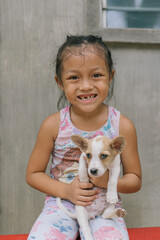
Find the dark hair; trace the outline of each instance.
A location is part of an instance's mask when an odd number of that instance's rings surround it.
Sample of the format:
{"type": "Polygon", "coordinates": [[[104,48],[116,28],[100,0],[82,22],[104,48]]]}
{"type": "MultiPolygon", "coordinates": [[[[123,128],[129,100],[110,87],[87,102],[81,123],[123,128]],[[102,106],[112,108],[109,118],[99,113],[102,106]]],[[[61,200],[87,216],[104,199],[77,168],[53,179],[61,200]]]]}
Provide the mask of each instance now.
{"type": "MultiPolygon", "coordinates": [[[[66,40],[61,46],[58,51],[56,59],[56,74],[59,82],[62,84],[61,74],[62,72],[62,64],[64,56],[64,54],[63,54],[67,48],[74,47],[79,47],[83,45],[96,45],[99,49],[99,50],[103,51],[108,69],[109,70],[109,74],[112,74],[112,70],[114,69],[110,50],[109,49],[105,43],[103,41],[101,37],[96,36],[92,35],[87,35],[89,36],[67,36],[66,40]]],[[[57,104],[57,107],[59,110],[64,107],[65,104],[67,99],[66,98],[64,92],[62,92],[62,93],[57,104]]],[[[114,84],[114,79],[113,79],[110,85],[109,92],[107,98],[107,102],[110,100],[113,94],[114,84]]]]}

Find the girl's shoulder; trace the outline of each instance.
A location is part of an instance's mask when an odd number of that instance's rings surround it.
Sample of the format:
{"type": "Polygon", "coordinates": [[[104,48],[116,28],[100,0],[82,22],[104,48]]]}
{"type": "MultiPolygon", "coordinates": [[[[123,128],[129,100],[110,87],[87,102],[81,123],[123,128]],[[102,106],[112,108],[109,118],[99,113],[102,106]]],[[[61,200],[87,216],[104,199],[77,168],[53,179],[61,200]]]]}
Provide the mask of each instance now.
{"type": "Polygon", "coordinates": [[[55,140],[58,134],[60,123],[60,112],[57,112],[47,117],[43,122],[40,128],[40,131],[44,132],[49,135],[55,140]]]}
{"type": "Polygon", "coordinates": [[[119,131],[120,135],[125,135],[132,134],[136,133],[136,131],[135,127],[133,123],[130,119],[125,116],[121,114],[120,115],[119,131]]]}

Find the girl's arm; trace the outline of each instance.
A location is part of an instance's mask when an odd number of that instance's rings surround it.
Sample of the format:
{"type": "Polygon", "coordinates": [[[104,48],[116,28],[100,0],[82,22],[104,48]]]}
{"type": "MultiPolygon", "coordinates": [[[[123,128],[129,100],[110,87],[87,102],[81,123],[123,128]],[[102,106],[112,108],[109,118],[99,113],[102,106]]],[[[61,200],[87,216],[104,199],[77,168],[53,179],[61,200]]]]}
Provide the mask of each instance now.
{"type": "MultiPolygon", "coordinates": [[[[122,114],[120,120],[119,133],[120,135],[124,136],[125,139],[127,143],[126,146],[121,155],[122,164],[123,168],[123,176],[118,180],[118,184],[117,188],[118,192],[125,193],[133,193],[139,191],[142,183],[141,168],[138,152],[137,141],[136,131],[134,126],[132,122],[124,116],[122,114]]],[[[92,177],[91,180],[92,183],[100,187],[107,188],[108,180],[108,170],[102,177],[98,178],[92,177]]]]}
{"type": "Polygon", "coordinates": [[[118,186],[118,191],[122,193],[133,193],[139,191],[141,187],[142,183],[142,179],[141,166],[138,152],[138,148],[136,130],[132,122],[128,119],[125,116],[121,115],[120,122],[120,130],[119,128],[120,135],[123,135],[126,140],[127,144],[124,150],[121,155],[123,170],[123,177],[119,179],[118,186]]]}
{"type": "Polygon", "coordinates": [[[30,157],[26,172],[26,180],[29,185],[38,190],[52,196],[67,199],[71,201],[76,204],[83,205],[83,206],[88,205],[95,199],[97,194],[97,190],[84,190],[93,187],[93,184],[89,183],[80,183],[77,178],[70,184],[64,183],[53,179],[45,173],[54,145],[54,142],[57,136],[59,128],[60,120],[60,114],[56,113],[45,120],[40,128],[35,146],[30,157]]]}
{"type": "Polygon", "coordinates": [[[31,154],[27,168],[26,173],[26,180],[28,184],[34,188],[35,188],[40,191],[50,195],[56,195],[57,189],[56,191],[57,187],[63,191],[59,191],[59,195],[63,195],[64,191],[63,190],[64,184],[58,183],[45,173],[54,145],[54,140],[55,140],[58,133],[59,124],[60,120],[59,118],[59,114],[57,113],[47,118],[42,124],[40,128],[35,146],[31,154]]]}

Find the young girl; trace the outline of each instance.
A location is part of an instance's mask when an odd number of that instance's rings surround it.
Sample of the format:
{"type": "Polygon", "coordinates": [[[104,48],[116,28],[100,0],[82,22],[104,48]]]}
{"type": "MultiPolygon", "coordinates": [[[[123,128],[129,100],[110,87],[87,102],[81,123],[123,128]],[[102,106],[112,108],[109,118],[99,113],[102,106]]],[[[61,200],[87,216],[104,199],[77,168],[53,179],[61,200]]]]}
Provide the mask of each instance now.
{"type": "MultiPolygon", "coordinates": [[[[74,205],[86,206],[91,204],[93,200],[98,197],[99,190],[92,189],[94,185],[98,186],[102,188],[107,188],[108,178],[108,171],[101,177],[90,177],[90,183],[80,183],[77,175],[78,163],[79,157],[81,153],[71,140],[70,137],[75,134],[88,138],[92,138],[98,135],[104,135],[112,139],[118,135],[122,135],[126,138],[127,145],[121,156],[123,171],[123,175],[118,182],[118,192],[123,193],[130,193],[137,192],[141,187],[141,169],[137,146],[137,142],[136,131],[133,123],[114,108],[103,103],[105,100],[109,100],[113,93],[114,71],[113,64],[110,51],[100,37],[92,36],[69,36],[59,50],[57,55],[56,64],[56,73],[55,80],[63,93],[58,104],[59,107],[62,102],[64,97],[68,100],[69,104],[59,112],[52,115],[43,122],[38,135],[37,141],[29,160],[26,176],[27,183],[38,190],[47,194],[44,207],[39,217],[35,223],[29,235],[28,240],[34,239],[41,240],[69,240],[76,239],[80,231],[81,239],[85,239],[82,235],[76,220],[68,217],[63,211],[59,209],[56,203],[56,197],[60,197],[65,205],[70,211],[74,211],[74,205]],[[45,172],[48,163],[50,158],[52,154],[52,163],[49,177],[45,172]]],[[[123,218],[105,219],[98,215],[95,219],[90,220],[90,225],[94,239],[128,240],[128,235],[127,231],[123,218]]],[[[117,205],[121,205],[120,199],[117,205]]]]}

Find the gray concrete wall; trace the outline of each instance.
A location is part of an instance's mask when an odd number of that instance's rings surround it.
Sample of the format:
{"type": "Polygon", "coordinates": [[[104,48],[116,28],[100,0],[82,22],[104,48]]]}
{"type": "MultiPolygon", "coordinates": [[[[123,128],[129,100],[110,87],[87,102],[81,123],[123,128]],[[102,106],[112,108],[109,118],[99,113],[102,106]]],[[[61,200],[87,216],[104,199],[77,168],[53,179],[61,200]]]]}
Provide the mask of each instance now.
{"type": "MultiPolygon", "coordinates": [[[[1,121],[0,136],[1,145],[0,160],[0,234],[27,233],[43,207],[44,195],[35,190],[30,188],[25,182],[25,171],[29,156],[34,145],[39,127],[43,120],[49,115],[57,111],[56,106],[59,92],[54,81],[54,72],[51,64],[53,61],[58,48],[64,40],[66,34],[79,34],[93,31],[94,26],[100,26],[93,16],[94,11],[93,6],[98,7],[99,1],[95,0],[69,0],[65,1],[61,0],[0,0],[0,33],[1,37],[0,46],[0,114],[1,121]],[[92,7],[89,9],[90,2],[92,7]],[[87,7],[89,10],[87,14],[87,7]]],[[[122,44],[118,43],[110,43],[117,73],[115,90],[116,98],[116,107],[125,115],[132,119],[136,126],[139,142],[139,149],[141,158],[143,173],[143,188],[139,193],[128,195],[122,195],[124,206],[128,211],[128,215],[126,219],[128,227],[158,226],[160,221],[160,216],[157,210],[160,206],[159,198],[160,196],[159,180],[160,154],[159,144],[160,132],[160,100],[159,89],[160,85],[159,81],[160,45],[144,44],[122,44]]]]}
{"type": "Polygon", "coordinates": [[[160,45],[144,44],[111,44],[111,47],[115,64],[116,72],[116,84],[115,88],[116,102],[116,106],[120,111],[134,122],[137,130],[139,150],[142,165],[143,177],[143,185],[141,191],[137,193],[128,195],[124,194],[122,196],[124,206],[128,213],[126,220],[128,227],[160,226],[160,215],[158,210],[160,206],[159,170],[160,166],[160,150],[159,146],[160,138],[160,91],[159,93],[160,86],[159,77],[160,71],[159,67],[160,61],[160,45]]]}
{"type": "Polygon", "coordinates": [[[54,81],[54,72],[52,67],[56,52],[67,34],[77,34],[83,31],[84,20],[81,16],[85,13],[84,5],[85,1],[79,0],[69,0],[65,1],[61,0],[0,0],[0,32],[1,36],[0,49],[0,77],[1,83],[0,90],[1,104],[0,113],[1,119],[1,131],[0,135],[1,143],[0,168],[0,234],[28,232],[33,222],[39,213],[43,205],[44,195],[30,188],[25,182],[25,171],[29,156],[35,143],[38,130],[43,120],[49,115],[56,111],[56,104],[58,97],[58,90],[54,81]]]}

